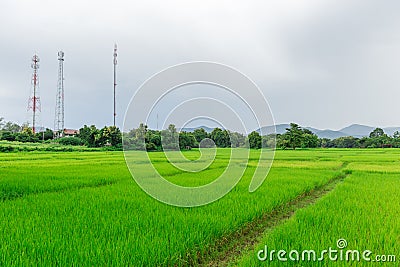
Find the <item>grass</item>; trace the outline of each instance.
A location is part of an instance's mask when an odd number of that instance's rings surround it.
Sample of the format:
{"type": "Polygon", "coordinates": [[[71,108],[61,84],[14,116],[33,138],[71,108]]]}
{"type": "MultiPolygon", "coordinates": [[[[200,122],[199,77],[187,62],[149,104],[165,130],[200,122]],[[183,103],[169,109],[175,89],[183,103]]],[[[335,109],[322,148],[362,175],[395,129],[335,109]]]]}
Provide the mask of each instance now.
{"type": "Polygon", "coordinates": [[[330,247],[337,250],[336,241],[343,238],[347,241],[348,245],[344,250],[372,251],[371,259],[374,261],[376,255],[397,255],[397,262],[386,262],[384,266],[398,266],[400,254],[400,172],[394,162],[399,163],[400,156],[397,150],[384,151],[378,150],[375,157],[369,152],[355,156],[346,154],[342,157],[346,160],[356,160],[360,162],[349,163],[346,169],[352,173],[344,182],[314,205],[297,211],[294,217],[282,225],[277,227],[267,234],[256,248],[237,260],[234,265],[241,266],[292,266],[302,265],[313,266],[345,266],[354,265],[368,266],[377,264],[377,262],[355,261],[330,261],[326,255],[325,261],[295,261],[281,262],[276,258],[271,262],[268,258],[265,262],[257,260],[257,253],[267,245],[270,251],[283,249],[287,251],[294,250],[302,251],[311,249],[317,251],[318,256],[321,251],[330,247]]]}
{"type": "MultiPolygon", "coordinates": [[[[48,192],[56,192],[71,189],[76,189],[84,187],[93,187],[112,184],[121,180],[121,177],[126,176],[126,170],[123,168],[115,168],[115,163],[121,165],[121,158],[109,157],[99,157],[92,153],[44,153],[32,152],[26,153],[0,154],[0,201],[9,200],[32,194],[48,192]]],[[[102,154],[107,156],[107,153],[102,154]]]]}
{"type": "Polygon", "coordinates": [[[108,147],[96,148],[91,148],[84,146],[80,146],[62,145],[58,143],[39,143],[21,142],[0,140],[0,152],[5,152],[9,153],[14,152],[29,152],[36,151],[59,152],[73,152],[94,151],[98,151],[107,150],[113,149],[108,147]]]}
{"type": "MultiPolygon", "coordinates": [[[[248,193],[248,186],[256,165],[257,151],[252,152],[245,174],[239,183],[227,196],[209,205],[197,208],[178,208],[161,203],[151,198],[140,189],[130,175],[121,152],[56,152],[0,153],[0,221],[0,266],[33,265],[46,266],[50,265],[129,266],[183,266],[196,263],[198,258],[211,257],[214,244],[251,222],[302,194],[327,183],[345,170],[351,171],[352,163],[362,162],[379,157],[374,163],[380,162],[382,166],[400,159],[400,150],[300,150],[296,151],[278,151],[269,175],[260,189],[253,193],[248,193]]],[[[332,207],[339,208],[344,200],[360,206],[361,210],[370,208],[357,215],[364,216],[374,209],[372,224],[376,226],[382,219],[383,214],[390,219],[382,230],[387,236],[383,241],[375,236],[368,244],[385,243],[385,249],[400,244],[394,226],[398,226],[395,216],[398,206],[386,201],[398,191],[396,174],[378,173],[374,170],[366,172],[369,178],[365,180],[354,171],[337,190],[339,195],[329,194],[313,207],[332,197],[331,206],[316,207],[322,219],[327,214],[334,217],[332,207]],[[377,197],[388,187],[392,187],[389,197],[376,202],[385,209],[382,213],[373,204],[368,208],[364,202],[358,202],[355,194],[358,184],[363,191],[370,182],[374,182],[368,194],[373,193],[376,186],[377,197]],[[342,191],[349,182],[354,190],[342,191]],[[380,183],[382,179],[389,183],[380,183]]],[[[186,175],[168,163],[161,152],[149,153],[158,170],[172,182],[183,185],[194,186],[211,181],[221,173],[229,158],[230,149],[219,149],[215,161],[200,175],[186,175]]],[[[337,237],[336,233],[318,231],[318,224],[323,225],[324,220],[314,222],[314,228],[294,220],[289,221],[300,227],[304,227],[303,232],[295,233],[296,229],[278,227],[266,240],[274,240],[274,245],[285,248],[294,245],[290,240],[301,240],[306,232],[313,237],[306,239],[304,245],[317,244],[316,240],[327,239],[320,245],[331,244],[337,237]],[[294,233],[300,235],[286,239],[294,233]],[[315,243],[306,243],[311,239],[315,243]]],[[[348,241],[358,240],[363,241],[366,236],[355,238],[358,228],[352,232],[346,228],[341,235],[347,234],[348,241]]],[[[255,253],[250,253],[247,258],[240,258],[238,264],[251,266],[255,253]]],[[[198,151],[185,151],[186,158],[195,159],[199,157],[198,151]]],[[[364,231],[369,226],[367,217],[362,217],[362,224],[364,231]]],[[[307,223],[313,225],[314,213],[308,217],[307,223]]],[[[138,169],[142,160],[139,152],[136,157],[138,169]]],[[[337,220],[345,216],[339,213],[337,220]]],[[[349,222],[349,229],[355,226],[349,222]]],[[[308,212],[309,208],[298,211],[308,212]]]]}

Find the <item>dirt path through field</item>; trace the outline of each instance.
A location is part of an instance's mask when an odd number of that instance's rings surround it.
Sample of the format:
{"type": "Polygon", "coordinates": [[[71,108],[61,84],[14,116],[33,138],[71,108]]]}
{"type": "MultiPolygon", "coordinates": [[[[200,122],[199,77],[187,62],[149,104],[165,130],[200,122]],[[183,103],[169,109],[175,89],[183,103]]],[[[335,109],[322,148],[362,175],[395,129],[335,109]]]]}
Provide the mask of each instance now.
{"type": "MultiPolygon", "coordinates": [[[[261,241],[262,237],[278,225],[282,224],[287,220],[293,216],[296,210],[304,208],[315,203],[319,199],[334,189],[338,183],[344,180],[349,173],[342,172],[341,174],[333,178],[327,183],[301,195],[300,195],[293,200],[283,205],[276,208],[271,212],[258,219],[247,224],[243,227],[229,236],[227,236],[220,240],[214,245],[203,255],[198,255],[198,258],[194,261],[189,259],[188,264],[191,266],[226,266],[233,262],[237,258],[254,248],[261,241]]],[[[347,164],[348,163],[343,163],[340,169],[346,168],[347,164]]]]}

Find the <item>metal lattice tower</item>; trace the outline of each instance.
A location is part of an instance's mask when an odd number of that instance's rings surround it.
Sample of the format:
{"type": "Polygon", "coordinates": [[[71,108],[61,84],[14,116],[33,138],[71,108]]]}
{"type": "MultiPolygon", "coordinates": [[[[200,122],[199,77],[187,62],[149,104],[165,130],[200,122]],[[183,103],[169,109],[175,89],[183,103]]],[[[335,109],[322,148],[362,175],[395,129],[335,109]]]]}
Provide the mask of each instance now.
{"type": "Polygon", "coordinates": [[[31,94],[29,98],[28,105],[28,111],[32,109],[32,132],[36,134],[36,126],[38,121],[39,113],[41,110],[40,100],[39,93],[39,75],[38,77],[39,61],[40,61],[39,57],[35,54],[32,58],[32,61],[31,66],[33,70],[32,81],[32,89],[31,94]]]}
{"type": "Polygon", "coordinates": [[[115,44],[114,47],[113,61],[114,69],[114,73],[113,71],[114,77],[113,91],[114,101],[114,106],[113,121],[113,125],[116,126],[116,84],[117,86],[116,79],[116,74],[117,56],[117,44],[115,44]]]}
{"type": "Polygon", "coordinates": [[[64,56],[64,52],[59,50],[58,55],[59,66],[58,73],[57,93],[56,98],[56,108],[55,113],[54,130],[55,136],[56,138],[61,137],[63,136],[64,132],[64,72],[63,68],[64,56]]]}

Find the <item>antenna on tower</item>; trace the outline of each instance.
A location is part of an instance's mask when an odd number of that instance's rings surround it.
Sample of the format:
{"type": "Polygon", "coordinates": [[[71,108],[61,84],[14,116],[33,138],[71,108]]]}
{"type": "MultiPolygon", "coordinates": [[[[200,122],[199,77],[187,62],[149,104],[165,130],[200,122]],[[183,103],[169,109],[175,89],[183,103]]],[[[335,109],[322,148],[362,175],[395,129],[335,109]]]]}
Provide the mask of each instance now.
{"type": "Polygon", "coordinates": [[[64,56],[64,52],[59,50],[58,55],[59,66],[58,73],[57,93],[56,96],[56,106],[55,115],[54,128],[55,138],[63,137],[64,133],[64,73],[63,68],[64,56]]]}
{"type": "Polygon", "coordinates": [[[116,84],[117,86],[116,79],[116,74],[117,56],[117,44],[115,44],[114,47],[113,61],[114,69],[113,73],[114,77],[113,89],[114,105],[113,120],[113,124],[115,128],[116,125],[116,84]]]}
{"type": "Polygon", "coordinates": [[[32,132],[36,134],[36,126],[38,118],[38,112],[40,112],[41,111],[40,100],[38,92],[39,88],[39,78],[38,74],[39,64],[40,60],[36,53],[32,58],[32,61],[31,66],[33,70],[32,81],[32,90],[30,98],[29,96],[28,106],[28,110],[32,109],[33,114],[32,119],[32,132]]]}

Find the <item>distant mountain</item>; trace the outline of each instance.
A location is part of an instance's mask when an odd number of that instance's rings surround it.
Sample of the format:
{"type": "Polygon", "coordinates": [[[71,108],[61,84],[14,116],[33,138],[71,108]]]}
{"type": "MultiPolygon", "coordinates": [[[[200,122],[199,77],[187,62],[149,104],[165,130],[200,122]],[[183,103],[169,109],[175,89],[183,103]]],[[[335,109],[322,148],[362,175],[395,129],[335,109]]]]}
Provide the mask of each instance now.
{"type": "MultiPolygon", "coordinates": [[[[351,125],[339,130],[332,130],[328,129],[322,130],[316,128],[310,127],[301,127],[311,131],[315,134],[320,138],[335,139],[341,137],[352,136],[358,138],[364,137],[369,135],[376,127],[369,126],[357,124],[353,124],[351,125]]],[[[256,130],[256,131],[262,135],[267,135],[276,132],[277,134],[281,134],[285,133],[287,128],[290,128],[290,124],[278,124],[274,126],[265,126],[256,130]]],[[[211,133],[215,129],[210,127],[204,126],[197,127],[186,127],[181,129],[181,131],[193,132],[196,129],[203,128],[206,132],[211,133]]],[[[400,131],[400,127],[387,127],[383,129],[385,133],[392,136],[395,131],[400,131]]]]}
{"type": "Polygon", "coordinates": [[[314,133],[321,131],[321,130],[311,127],[302,127],[309,130],[313,132],[314,133]]]}
{"type": "MultiPolygon", "coordinates": [[[[321,138],[335,139],[341,137],[352,136],[358,138],[364,137],[369,135],[376,127],[369,126],[357,124],[354,124],[339,130],[332,130],[328,129],[322,130],[311,127],[302,127],[309,130],[321,138]]],[[[273,126],[265,126],[257,130],[256,131],[263,135],[270,134],[274,132],[274,127],[276,128],[276,134],[282,134],[286,132],[286,128],[290,128],[290,124],[278,124],[273,126]]],[[[383,129],[385,133],[392,136],[395,131],[400,131],[400,127],[387,127],[383,129]]]]}
{"type": "Polygon", "coordinates": [[[392,136],[394,133],[395,132],[397,131],[400,132],[400,127],[385,127],[387,128],[383,128],[384,132],[387,134],[392,136]]]}
{"type": "Polygon", "coordinates": [[[316,130],[318,131],[313,131],[319,138],[323,138],[334,139],[345,136],[347,136],[348,135],[340,131],[330,130],[316,130]]]}
{"type": "Polygon", "coordinates": [[[279,125],[271,126],[265,126],[256,130],[256,132],[260,133],[262,135],[267,135],[275,132],[278,134],[282,134],[287,130],[285,129],[291,126],[288,124],[277,124],[279,125]]]}
{"type": "Polygon", "coordinates": [[[192,132],[197,129],[203,128],[207,133],[210,133],[215,129],[210,127],[204,126],[199,126],[197,127],[189,127],[181,128],[180,131],[192,132]]]}
{"type": "Polygon", "coordinates": [[[369,135],[376,127],[367,126],[358,124],[353,124],[340,130],[340,132],[344,133],[347,136],[360,137],[369,136],[369,135]]]}
{"type": "MultiPolygon", "coordinates": [[[[325,138],[334,139],[342,136],[346,136],[347,135],[343,133],[338,131],[328,130],[321,130],[311,127],[304,127],[304,128],[309,130],[316,134],[317,136],[321,138],[325,138]]],[[[270,134],[274,132],[274,126],[265,126],[255,131],[263,135],[270,134]]],[[[275,125],[276,131],[277,134],[281,134],[285,133],[287,128],[290,128],[290,124],[277,124],[279,125],[275,125]]]]}

